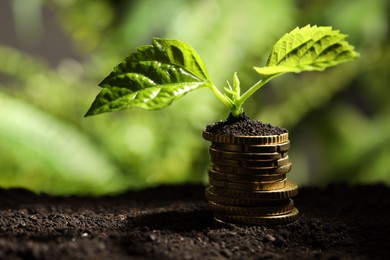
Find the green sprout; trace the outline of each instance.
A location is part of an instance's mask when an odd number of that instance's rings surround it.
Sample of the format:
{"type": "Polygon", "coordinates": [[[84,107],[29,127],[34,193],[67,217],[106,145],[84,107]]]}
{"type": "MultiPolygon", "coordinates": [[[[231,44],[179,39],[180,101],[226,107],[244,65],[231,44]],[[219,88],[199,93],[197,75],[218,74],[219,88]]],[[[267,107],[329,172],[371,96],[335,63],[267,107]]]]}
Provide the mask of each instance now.
{"type": "Polygon", "coordinates": [[[308,25],[302,28],[296,28],[279,39],[274,46],[265,66],[253,68],[260,74],[260,80],[248,89],[242,93],[237,73],[233,73],[233,85],[228,84],[222,91],[213,84],[202,60],[196,51],[187,43],[177,40],[154,38],[153,44],[139,47],[136,52],[131,54],[112,71],[99,85],[102,89],[88,111],[85,116],[89,116],[107,112],[117,111],[133,107],[139,107],[149,110],[154,110],[164,108],[187,93],[200,88],[209,88],[224,105],[229,109],[233,116],[237,117],[243,113],[243,106],[247,99],[273,78],[289,72],[299,73],[305,71],[322,71],[327,68],[358,58],[359,54],[354,49],[346,40],[347,35],[343,34],[331,27],[321,27],[308,25]]]}

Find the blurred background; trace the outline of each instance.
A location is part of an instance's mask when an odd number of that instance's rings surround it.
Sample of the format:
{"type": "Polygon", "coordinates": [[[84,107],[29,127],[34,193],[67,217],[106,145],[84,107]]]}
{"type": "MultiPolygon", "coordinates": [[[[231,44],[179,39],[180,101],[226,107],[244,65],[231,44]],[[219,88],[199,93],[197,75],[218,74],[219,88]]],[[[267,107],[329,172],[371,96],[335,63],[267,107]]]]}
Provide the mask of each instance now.
{"type": "Polygon", "coordinates": [[[136,109],[84,118],[85,113],[100,90],[97,84],[119,63],[139,46],[151,43],[152,37],[162,37],[179,39],[187,42],[199,52],[215,84],[221,88],[232,80],[233,72],[237,71],[243,88],[250,86],[260,78],[251,67],[264,65],[273,45],[282,35],[296,27],[311,24],[332,26],[349,35],[349,40],[362,55],[358,61],[344,64],[320,73],[314,72],[286,75],[272,81],[247,102],[246,113],[253,118],[289,129],[292,146],[289,153],[294,167],[288,177],[303,186],[317,186],[335,182],[362,183],[390,183],[390,89],[389,0],[315,0],[236,1],[208,0],[89,0],[1,0],[0,7],[0,187],[23,187],[34,191],[55,194],[108,194],[163,184],[196,183],[207,183],[206,170],[208,166],[208,143],[202,139],[201,132],[206,125],[227,118],[227,111],[207,88],[193,92],[166,109],[152,112],[136,109]]]}

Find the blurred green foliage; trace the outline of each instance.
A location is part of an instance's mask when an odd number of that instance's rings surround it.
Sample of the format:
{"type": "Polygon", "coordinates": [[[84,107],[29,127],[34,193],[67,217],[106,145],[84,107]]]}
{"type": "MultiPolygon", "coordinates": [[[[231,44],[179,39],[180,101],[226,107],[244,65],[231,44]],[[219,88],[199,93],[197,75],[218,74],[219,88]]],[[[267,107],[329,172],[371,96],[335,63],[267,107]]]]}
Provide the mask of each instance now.
{"type": "Polygon", "coordinates": [[[164,1],[151,0],[115,1],[102,0],[86,1],[65,0],[27,1],[30,8],[25,7],[26,1],[8,0],[14,23],[0,25],[0,187],[24,187],[35,191],[56,194],[102,194],[120,192],[129,188],[140,188],[165,183],[206,182],[206,170],[208,166],[208,143],[201,138],[201,131],[205,125],[227,117],[226,110],[207,89],[195,92],[164,110],[151,112],[138,109],[102,115],[84,119],[83,116],[99,90],[97,84],[126,56],[138,46],[151,43],[152,37],[176,38],[188,42],[199,52],[216,85],[223,88],[235,70],[239,73],[242,88],[252,85],[258,78],[252,66],[262,66],[275,41],[294,27],[308,24],[329,25],[350,35],[349,39],[361,54],[360,60],[318,73],[306,73],[298,75],[286,75],[274,81],[249,100],[245,108],[248,115],[253,118],[284,127],[289,130],[292,143],[290,154],[294,167],[288,177],[303,185],[318,185],[336,181],[355,183],[379,182],[390,183],[388,160],[390,156],[390,89],[386,87],[390,77],[389,4],[387,0],[367,0],[345,1],[340,0],[296,1],[285,0],[269,1],[168,0],[164,1]],[[60,46],[53,46],[57,58],[54,62],[49,54],[45,55],[43,44],[50,33],[47,29],[47,14],[51,15],[59,30],[69,41],[60,46]],[[20,44],[6,43],[7,30],[15,30],[20,44]],[[40,51],[30,51],[33,44],[40,51]]]}

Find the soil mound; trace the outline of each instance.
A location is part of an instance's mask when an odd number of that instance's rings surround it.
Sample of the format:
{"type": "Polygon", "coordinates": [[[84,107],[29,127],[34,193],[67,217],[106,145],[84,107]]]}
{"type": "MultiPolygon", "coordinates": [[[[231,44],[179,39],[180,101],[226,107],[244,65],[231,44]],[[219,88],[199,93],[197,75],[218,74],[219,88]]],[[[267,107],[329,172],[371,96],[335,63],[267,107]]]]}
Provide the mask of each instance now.
{"type": "Polygon", "coordinates": [[[220,121],[213,124],[207,126],[206,129],[207,132],[215,134],[235,136],[258,136],[279,135],[288,132],[284,129],[267,123],[260,122],[262,121],[253,120],[244,113],[238,117],[234,117],[231,113],[225,121],[220,121]]]}

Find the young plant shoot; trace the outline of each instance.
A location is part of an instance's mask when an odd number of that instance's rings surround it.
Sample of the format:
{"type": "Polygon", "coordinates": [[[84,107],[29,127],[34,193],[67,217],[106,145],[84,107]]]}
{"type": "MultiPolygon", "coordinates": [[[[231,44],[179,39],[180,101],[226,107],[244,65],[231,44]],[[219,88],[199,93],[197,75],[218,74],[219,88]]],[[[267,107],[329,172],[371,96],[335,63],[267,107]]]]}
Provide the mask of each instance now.
{"type": "Polygon", "coordinates": [[[346,40],[347,35],[341,33],[331,27],[321,27],[308,25],[302,28],[296,28],[282,37],[274,46],[265,66],[253,68],[261,75],[259,81],[243,92],[236,72],[233,76],[233,85],[228,84],[222,91],[213,84],[202,60],[196,51],[189,45],[181,41],[158,38],[153,38],[153,44],[139,47],[136,52],[131,54],[110,73],[99,85],[102,89],[85,115],[89,116],[107,112],[117,111],[133,107],[139,107],[149,110],[154,110],[164,108],[187,93],[200,88],[209,88],[224,105],[229,109],[233,116],[237,117],[243,113],[243,106],[247,99],[264,85],[272,79],[285,73],[291,72],[298,73],[305,71],[321,71],[329,67],[358,58],[359,54],[354,49],[346,40]]]}

